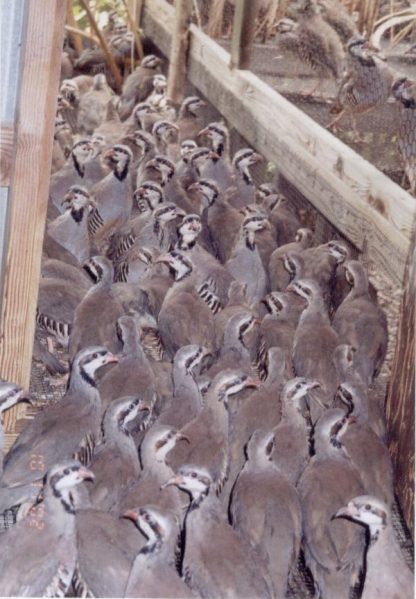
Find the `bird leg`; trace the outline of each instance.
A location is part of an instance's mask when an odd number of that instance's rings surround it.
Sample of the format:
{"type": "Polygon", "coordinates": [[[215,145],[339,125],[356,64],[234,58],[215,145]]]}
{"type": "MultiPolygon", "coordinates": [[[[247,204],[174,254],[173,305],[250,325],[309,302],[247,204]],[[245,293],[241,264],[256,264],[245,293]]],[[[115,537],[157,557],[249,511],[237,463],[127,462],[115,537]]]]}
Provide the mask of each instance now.
{"type": "MultiPolygon", "coordinates": [[[[316,92],[320,87],[321,86],[323,81],[322,78],[319,78],[317,83],[314,86],[309,92],[301,92],[301,94],[299,94],[305,98],[309,98],[314,96],[316,92]]],[[[319,96],[322,97],[324,96],[319,96]]]]}
{"type": "Polygon", "coordinates": [[[47,345],[48,351],[52,354],[54,354],[55,350],[53,341],[53,337],[49,336],[47,336],[47,345]]]}
{"type": "Polygon", "coordinates": [[[341,109],[341,110],[337,115],[325,128],[335,133],[338,129],[337,123],[340,121],[345,113],[345,109],[341,109]]]}
{"type": "Polygon", "coordinates": [[[353,141],[356,143],[361,143],[365,141],[365,138],[362,136],[358,130],[357,122],[357,118],[353,113],[351,116],[352,123],[353,137],[353,141]]]}

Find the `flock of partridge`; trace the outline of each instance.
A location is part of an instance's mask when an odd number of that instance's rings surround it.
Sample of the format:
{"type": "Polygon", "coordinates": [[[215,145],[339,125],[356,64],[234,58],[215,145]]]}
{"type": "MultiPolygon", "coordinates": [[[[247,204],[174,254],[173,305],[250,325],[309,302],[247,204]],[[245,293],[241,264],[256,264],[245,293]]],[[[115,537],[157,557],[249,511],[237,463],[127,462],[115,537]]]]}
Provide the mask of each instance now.
{"type": "MultiPolygon", "coordinates": [[[[71,365],[65,397],[37,412],[2,460],[0,484],[1,539],[0,586],[2,596],[169,597],[285,598],[301,549],[314,580],[317,598],[348,599],[352,588],[361,585],[363,598],[412,598],[413,577],[403,558],[392,529],[393,471],[386,443],[383,407],[370,388],[385,358],[387,342],[386,318],[372,296],[364,268],[339,239],[318,245],[292,204],[267,182],[256,187],[249,168],[262,158],[247,147],[230,156],[229,130],[223,122],[203,122],[204,102],[196,96],[186,97],[177,111],[167,96],[160,58],[149,54],[125,80],[121,95],[115,95],[103,74],[77,74],[61,82],[38,305],[35,355],[55,377],[65,373],[65,364],[53,351],[56,344],[68,353],[71,365]]],[[[27,397],[17,384],[0,383],[0,413],[27,397]]],[[[120,25],[113,13],[107,32],[120,25]]]]}

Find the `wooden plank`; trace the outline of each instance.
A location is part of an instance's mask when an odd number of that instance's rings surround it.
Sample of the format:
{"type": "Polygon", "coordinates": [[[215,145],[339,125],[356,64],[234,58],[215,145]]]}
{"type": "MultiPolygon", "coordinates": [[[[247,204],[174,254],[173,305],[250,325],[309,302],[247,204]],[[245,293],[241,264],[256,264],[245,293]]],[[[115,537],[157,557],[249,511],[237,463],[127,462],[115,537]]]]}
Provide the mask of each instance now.
{"type": "MultiPolygon", "coordinates": [[[[21,65],[21,79],[19,93],[16,128],[16,150],[11,183],[9,241],[6,260],[4,293],[0,324],[0,376],[28,387],[30,378],[31,361],[35,326],[35,315],[40,273],[40,266],[48,196],[49,174],[51,162],[54,120],[59,79],[61,52],[67,3],[54,0],[28,0],[25,5],[27,12],[27,26],[21,65]]],[[[6,431],[11,417],[10,410],[5,417],[6,431]]]]}
{"type": "Polygon", "coordinates": [[[395,468],[396,482],[396,488],[407,523],[414,537],[414,494],[415,472],[415,326],[416,312],[415,308],[416,288],[416,227],[415,227],[406,267],[406,278],[402,303],[396,350],[386,404],[386,414],[388,423],[389,441],[389,447],[395,468]]]}
{"type": "Polygon", "coordinates": [[[231,51],[230,68],[249,69],[253,43],[256,29],[256,22],[259,9],[259,5],[258,0],[236,0],[231,43],[231,51]]]}
{"type": "Polygon", "coordinates": [[[157,46],[162,53],[169,58],[175,23],[175,10],[173,6],[164,1],[160,1],[144,0],[143,4],[141,26],[145,33],[157,46]]]}
{"type": "Polygon", "coordinates": [[[185,86],[187,78],[187,56],[189,44],[189,27],[191,20],[193,7],[191,0],[176,0],[175,7],[175,24],[170,54],[168,78],[167,95],[174,103],[179,104],[183,99],[185,86]]]}
{"type": "Polygon", "coordinates": [[[1,123],[0,126],[0,186],[10,186],[10,177],[13,159],[15,140],[15,129],[13,124],[9,123],[1,123]]]}

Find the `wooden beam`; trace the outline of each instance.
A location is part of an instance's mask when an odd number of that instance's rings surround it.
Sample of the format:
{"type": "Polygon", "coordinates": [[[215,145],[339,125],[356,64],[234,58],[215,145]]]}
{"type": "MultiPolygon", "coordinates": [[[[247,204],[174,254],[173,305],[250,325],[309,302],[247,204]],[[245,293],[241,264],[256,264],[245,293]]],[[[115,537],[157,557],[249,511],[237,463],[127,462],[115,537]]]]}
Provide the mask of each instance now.
{"type": "Polygon", "coordinates": [[[258,0],[236,0],[235,10],[231,43],[231,57],[230,64],[231,68],[245,69],[249,68],[256,28],[256,24],[259,8],[258,0]]]}
{"type": "Polygon", "coordinates": [[[7,123],[1,123],[0,126],[0,186],[10,186],[10,177],[15,146],[15,128],[13,124],[7,123]]]}
{"type": "Polygon", "coordinates": [[[416,312],[415,308],[416,288],[416,221],[406,267],[404,293],[401,307],[399,328],[396,349],[391,378],[386,401],[386,414],[388,423],[389,447],[393,460],[396,478],[396,488],[407,523],[414,536],[414,494],[415,472],[415,330],[416,312]]]}
{"type": "Polygon", "coordinates": [[[192,12],[193,8],[191,0],[176,0],[175,7],[175,24],[174,28],[170,55],[167,92],[168,97],[175,103],[180,103],[184,96],[184,91],[187,78],[187,58],[189,43],[189,28],[192,16],[192,12]]]}
{"type": "MultiPolygon", "coordinates": [[[[53,0],[29,0],[25,4],[27,26],[21,65],[21,73],[16,126],[16,150],[12,172],[9,226],[9,241],[7,251],[3,299],[0,324],[0,374],[2,378],[14,381],[26,387],[29,386],[42,248],[48,197],[49,174],[51,164],[54,120],[58,87],[66,7],[66,3],[53,0]]],[[[5,416],[6,430],[10,417],[10,409],[5,416]]]]}

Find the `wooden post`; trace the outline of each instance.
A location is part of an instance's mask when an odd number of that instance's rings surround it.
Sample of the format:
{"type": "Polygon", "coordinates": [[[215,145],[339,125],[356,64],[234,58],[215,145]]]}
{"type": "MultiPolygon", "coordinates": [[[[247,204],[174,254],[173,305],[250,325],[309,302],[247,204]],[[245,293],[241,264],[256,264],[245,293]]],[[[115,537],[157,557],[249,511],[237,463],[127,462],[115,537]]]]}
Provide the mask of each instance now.
{"type": "Polygon", "coordinates": [[[134,12],[132,12],[127,3],[126,0],[122,0],[123,4],[125,8],[130,28],[134,36],[135,44],[138,55],[141,61],[143,59],[144,53],[142,43],[140,37],[138,33],[138,28],[134,12]]]}
{"type": "Polygon", "coordinates": [[[174,103],[180,103],[184,96],[184,92],[187,76],[187,57],[189,42],[189,27],[192,15],[192,0],[176,0],[175,9],[175,27],[171,46],[167,93],[174,103]]]}
{"type": "Polygon", "coordinates": [[[211,37],[219,37],[222,35],[224,22],[224,14],[225,4],[226,0],[211,0],[208,18],[207,33],[211,37]]]}
{"type": "Polygon", "coordinates": [[[90,8],[87,0],[79,0],[79,1],[86,12],[91,26],[95,34],[99,40],[101,47],[105,55],[106,60],[110,70],[114,78],[116,86],[120,92],[123,83],[122,76],[113,56],[103,35],[97,24],[93,14],[90,8]]]}
{"type": "Polygon", "coordinates": [[[78,57],[82,54],[83,48],[82,40],[79,34],[74,31],[78,29],[78,27],[74,17],[73,10],[72,1],[68,1],[67,6],[67,24],[72,29],[67,29],[73,42],[74,46],[76,52],[78,57]]]}
{"type": "Polygon", "coordinates": [[[258,0],[236,0],[236,4],[234,18],[230,55],[231,53],[230,68],[249,69],[253,41],[254,41],[256,26],[256,21],[258,13],[258,0]]]}
{"type": "Polygon", "coordinates": [[[142,16],[143,10],[144,0],[135,0],[136,18],[136,22],[139,27],[140,27],[142,16]]]}
{"type": "MultiPolygon", "coordinates": [[[[21,65],[21,74],[15,135],[16,144],[10,176],[11,194],[3,300],[0,324],[0,376],[27,387],[30,381],[31,363],[35,326],[35,316],[39,283],[41,258],[48,197],[49,176],[52,154],[53,133],[59,78],[66,7],[66,2],[53,0],[29,0],[25,6],[27,13],[27,26],[21,65]]],[[[5,416],[6,431],[14,417],[14,410],[9,410],[5,416]]]]}
{"type": "Polygon", "coordinates": [[[410,250],[406,266],[404,292],[401,308],[397,342],[390,383],[387,396],[386,411],[388,423],[389,445],[394,465],[396,477],[396,488],[406,521],[414,537],[414,522],[415,444],[415,318],[416,278],[416,222],[415,220],[410,250]]]}

